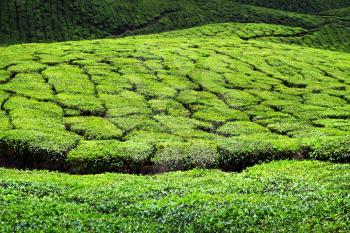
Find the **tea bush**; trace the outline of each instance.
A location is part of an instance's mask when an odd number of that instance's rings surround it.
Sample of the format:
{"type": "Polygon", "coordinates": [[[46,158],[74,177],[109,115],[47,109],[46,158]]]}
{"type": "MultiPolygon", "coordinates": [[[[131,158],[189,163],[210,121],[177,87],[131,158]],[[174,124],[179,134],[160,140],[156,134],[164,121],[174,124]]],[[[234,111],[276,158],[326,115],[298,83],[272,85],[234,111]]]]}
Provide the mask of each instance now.
{"type": "Polygon", "coordinates": [[[102,141],[84,141],[75,149],[69,152],[67,156],[68,163],[70,164],[70,169],[72,172],[87,173],[98,173],[102,171],[132,172],[141,172],[147,164],[153,151],[153,147],[144,143],[128,142],[122,142],[106,140],[102,141]]]}

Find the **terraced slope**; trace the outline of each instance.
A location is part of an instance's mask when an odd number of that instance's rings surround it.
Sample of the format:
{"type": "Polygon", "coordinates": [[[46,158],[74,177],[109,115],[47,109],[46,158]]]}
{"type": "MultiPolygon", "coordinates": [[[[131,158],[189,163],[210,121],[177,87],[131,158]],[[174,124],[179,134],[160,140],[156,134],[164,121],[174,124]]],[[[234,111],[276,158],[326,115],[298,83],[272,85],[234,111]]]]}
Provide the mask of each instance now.
{"type": "MultiPolygon", "coordinates": [[[[308,28],[322,24],[326,19],[322,17],[282,11],[242,4],[229,0],[182,0],[178,1],[166,0],[140,0],[136,1],[116,0],[101,1],[97,0],[52,0],[48,1],[40,0],[21,1],[3,0],[0,4],[0,43],[7,43],[77,40],[81,39],[100,38],[111,36],[120,36],[132,33],[146,33],[193,27],[209,23],[228,22],[234,21],[239,22],[273,23],[294,26],[301,26],[308,28]]],[[[343,6],[350,6],[348,1],[342,0],[342,4],[326,0],[311,1],[300,1],[301,4],[291,4],[284,1],[275,1],[258,5],[286,9],[278,5],[291,6],[303,12],[308,12],[310,7],[313,12],[315,6],[320,6],[320,10],[332,9],[329,3],[334,7],[343,6]]],[[[251,4],[252,1],[245,1],[251,4]]]]}
{"type": "Polygon", "coordinates": [[[0,100],[1,104],[0,127],[1,162],[7,166],[28,167],[42,167],[82,173],[95,173],[107,171],[142,173],[190,169],[195,167],[208,168],[218,168],[237,171],[254,164],[276,159],[303,158],[349,162],[350,148],[350,97],[349,93],[350,54],[270,42],[266,39],[286,37],[304,33],[303,29],[262,24],[219,24],[186,30],[153,35],[112,39],[46,44],[27,44],[0,48],[0,100]]]}
{"type": "Polygon", "coordinates": [[[285,161],[256,166],[240,174],[229,174],[213,170],[170,173],[156,176],[139,176],[115,174],[76,176],[49,172],[21,171],[0,169],[0,203],[3,207],[0,211],[0,231],[5,232],[49,231],[54,232],[192,232],[246,232],[250,231],[267,232],[281,231],[286,232],[349,232],[349,180],[350,168],[349,164],[341,165],[317,162],[289,162],[285,161]]]}

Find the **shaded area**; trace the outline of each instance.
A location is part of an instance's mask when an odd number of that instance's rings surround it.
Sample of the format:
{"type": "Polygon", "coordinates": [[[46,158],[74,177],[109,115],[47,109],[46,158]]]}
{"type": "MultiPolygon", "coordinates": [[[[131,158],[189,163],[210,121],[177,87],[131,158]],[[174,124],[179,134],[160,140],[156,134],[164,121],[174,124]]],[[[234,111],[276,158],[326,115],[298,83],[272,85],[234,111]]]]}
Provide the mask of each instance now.
{"type": "MultiPolygon", "coordinates": [[[[69,1],[49,0],[51,1],[35,0],[15,1],[5,0],[0,3],[0,43],[7,43],[58,41],[103,38],[116,35],[122,35],[126,32],[142,34],[192,27],[210,23],[227,22],[260,22],[280,24],[292,26],[301,26],[305,28],[313,27],[329,19],[319,16],[302,14],[271,9],[242,4],[228,0],[205,1],[191,0],[172,1],[168,0],[146,0],[130,1],[116,0],[100,1],[90,0],[81,2],[77,0],[69,1]]],[[[305,5],[305,13],[309,5],[305,5]]],[[[324,11],[331,8],[324,7],[324,11]]]]}

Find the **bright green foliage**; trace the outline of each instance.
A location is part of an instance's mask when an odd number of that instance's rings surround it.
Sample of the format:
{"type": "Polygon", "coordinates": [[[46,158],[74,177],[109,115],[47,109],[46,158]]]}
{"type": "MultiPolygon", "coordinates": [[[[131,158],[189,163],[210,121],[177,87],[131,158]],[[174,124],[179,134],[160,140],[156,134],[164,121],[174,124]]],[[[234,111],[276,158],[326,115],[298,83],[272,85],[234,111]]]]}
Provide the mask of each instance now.
{"type": "Polygon", "coordinates": [[[71,166],[70,170],[73,172],[88,173],[98,173],[102,171],[100,170],[107,171],[130,172],[141,172],[144,167],[148,162],[153,150],[153,147],[144,143],[126,142],[122,142],[107,140],[103,141],[82,141],[80,145],[75,149],[69,152],[67,156],[68,162],[71,166]]]}
{"type": "Polygon", "coordinates": [[[62,109],[54,103],[46,102],[40,102],[36,100],[31,99],[27,99],[23,97],[11,97],[4,105],[4,109],[8,111],[11,118],[13,124],[15,128],[20,129],[32,130],[49,131],[53,130],[64,131],[64,126],[62,122],[62,109]]]}
{"type": "Polygon", "coordinates": [[[209,143],[192,141],[191,142],[183,143],[176,142],[160,144],[156,154],[152,160],[154,162],[156,171],[184,170],[187,170],[195,168],[210,168],[215,167],[218,160],[218,155],[217,151],[215,147],[209,143]]]}
{"type": "Polygon", "coordinates": [[[17,64],[13,65],[9,67],[8,66],[8,71],[12,73],[32,73],[39,72],[45,69],[46,66],[43,64],[36,62],[31,62],[27,61],[29,62],[21,62],[17,64]]]}
{"type": "Polygon", "coordinates": [[[270,131],[266,128],[258,124],[248,121],[237,121],[235,122],[231,122],[227,123],[219,128],[217,131],[221,133],[233,136],[246,135],[254,134],[263,133],[269,132],[270,131]]]}
{"type": "Polygon", "coordinates": [[[0,169],[0,203],[3,208],[0,209],[0,231],[5,232],[21,231],[82,232],[278,232],[349,232],[349,182],[350,166],[346,164],[332,164],[324,162],[296,161],[280,161],[252,167],[240,174],[223,172],[214,170],[197,170],[169,173],[153,176],[142,176],[119,174],[113,174],[74,176],[44,171],[23,171],[0,169]]]}
{"type": "Polygon", "coordinates": [[[190,111],[185,108],[182,104],[172,99],[153,99],[147,102],[151,107],[153,110],[153,111],[159,114],[164,114],[174,116],[182,116],[186,117],[190,115],[190,111]]]}
{"type": "Polygon", "coordinates": [[[56,92],[60,93],[62,92],[76,94],[94,94],[94,85],[90,82],[88,77],[80,68],[72,66],[66,65],[58,66],[47,68],[43,73],[46,78],[47,78],[49,83],[54,87],[56,92]],[[74,82],[74,85],[71,83],[74,82]]]}
{"type": "Polygon", "coordinates": [[[198,119],[203,120],[222,123],[231,120],[249,120],[248,116],[245,113],[238,110],[228,108],[226,106],[221,108],[219,107],[201,107],[203,106],[196,108],[196,111],[193,116],[198,119]]]}
{"type": "Polygon", "coordinates": [[[142,95],[129,91],[125,91],[117,95],[106,95],[102,94],[101,97],[102,101],[105,103],[107,110],[108,108],[107,114],[108,116],[113,117],[123,116],[133,114],[146,114],[151,113],[150,109],[148,107],[145,99],[142,95]]]}
{"type": "Polygon", "coordinates": [[[199,167],[206,168],[211,167],[229,170],[240,170],[257,163],[278,159],[301,159],[305,158],[345,162],[349,161],[348,144],[350,109],[349,105],[350,71],[350,54],[273,42],[270,37],[288,37],[307,33],[302,28],[263,24],[253,24],[223,23],[152,35],[112,39],[46,44],[31,44],[0,47],[0,69],[6,76],[0,83],[0,112],[1,132],[0,147],[6,156],[5,161],[14,163],[24,156],[33,164],[39,164],[43,167],[82,173],[113,171],[143,173],[199,167]],[[134,158],[138,153],[142,159],[134,158]],[[55,159],[61,162],[52,163],[55,159]]]}
{"type": "Polygon", "coordinates": [[[110,118],[109,120],[127,132],[128,132],[135,129],[141,130],[158,131],[162,131],[162,126],[155,120],[150,117],[143,115],[131,115],[129,116],[120,117],[114,118],[110,118]]]}
{"type": "Polygon", "coordinates": [[[313,152],[311,154],[311,158],[315,159],[332,161],[339,162],[350,162],[350,138],[348,134],[348,137],[338,138],[340,137],[324,138],[313,138],[313,142],[312,139],[310,144],[310,142],[306,142],[309,146],[311,143],[311,148],[313,152]]]}
{"type": "Polygon", "coordinates": [[[93,95],[87,95],[67,94],[63,93],[61,94],[57,94],[56,98],[59,103],[62,107],[65,107],[74,109],[79,110],[84,113],[99,115],[104,115],[105,109],[102,104],[101,100],[100,100],[93,95]]]}
{"type": "Polygon", "coordinates": [[[70,118],[65,118],[65,124],[70,130],[82,135],[87,139],[99,139],[97,140],[106,139],[117,139],[121,137],[123,132],[119,129],[113,124],[106,119],[102,118],[94,117],[72,117],[70,118]]]}
{"type": "MultiPolygon", "coordinates": [[[[80,139],[78,136],[67,132],[58,131],[42,132],[36,130],[18,129],[13,130],[0,131],[0,141],[3,149],[5,145],[11,148],[15,147],[17,154],[14,156],[24,156],[28,159],[31,159],[35,161],[39,161],[43,158],[45,162],[51,162],[50,167],[56,168],[55,161],[62,159],[64,155],[76,145],[80,139]],[[31,155],[33,157],[28,158],[27,155],[31,155]]],[[[9,158],[15,162],[16,158],[9,158]]],[[[3,156],[6,156],[5,151],[3,156]]]]}
{"type": "Polygon", "coordinates": [[[11,128],[10,122],[8,117],[5,112],[1,111],[0,112],[0,130],[7,130],[11,128]]]}
{"type": "Polygon", "coordinates": [[[19,74],[9,82],[5,84],[0,86],[0,90],[5,90],[3,91],[11,92],[28,97],[33,98],[40,100],[51,100],[54,98],[52,93],[52,89],[51,88],[40,75],[36,74],[19,74]]]}
{"type": "Polygon", "coordinates": [[[225,170],[241,170],[253,164],[261,163],[267,161],[278,160],[282,158],[290,158],[290,156],[297,158],[298,156],[302,157],[302,149],[300,145],[296,139],[290,139],[286,138],[280,139],[266,139],[268,135],[264,135],[265,137],[258,138],[254,138],[254,136],[250,138],[233,138],[220,145],[219,146],[220,157],[219,162],[221,167],[225,170]]]}
{"type": "Polygon", "coordinates": [[[5,83],[10,77],[10,72],[9,72],[5,70],[0,70],[0,83],[5,83]]]}

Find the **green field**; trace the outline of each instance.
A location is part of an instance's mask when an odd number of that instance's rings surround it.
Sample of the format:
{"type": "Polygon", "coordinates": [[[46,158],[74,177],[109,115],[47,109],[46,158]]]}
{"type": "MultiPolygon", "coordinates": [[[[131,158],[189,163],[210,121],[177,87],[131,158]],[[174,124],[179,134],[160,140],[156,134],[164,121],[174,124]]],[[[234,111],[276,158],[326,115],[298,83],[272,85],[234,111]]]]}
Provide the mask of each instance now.
{"type": "Polygon", "coordinates": [[[319,1],[205,0],[134,0],[81,1],[5,0],[0,2],[0,167],[0,232],[350,232],[350,1],[319,1]]]}

